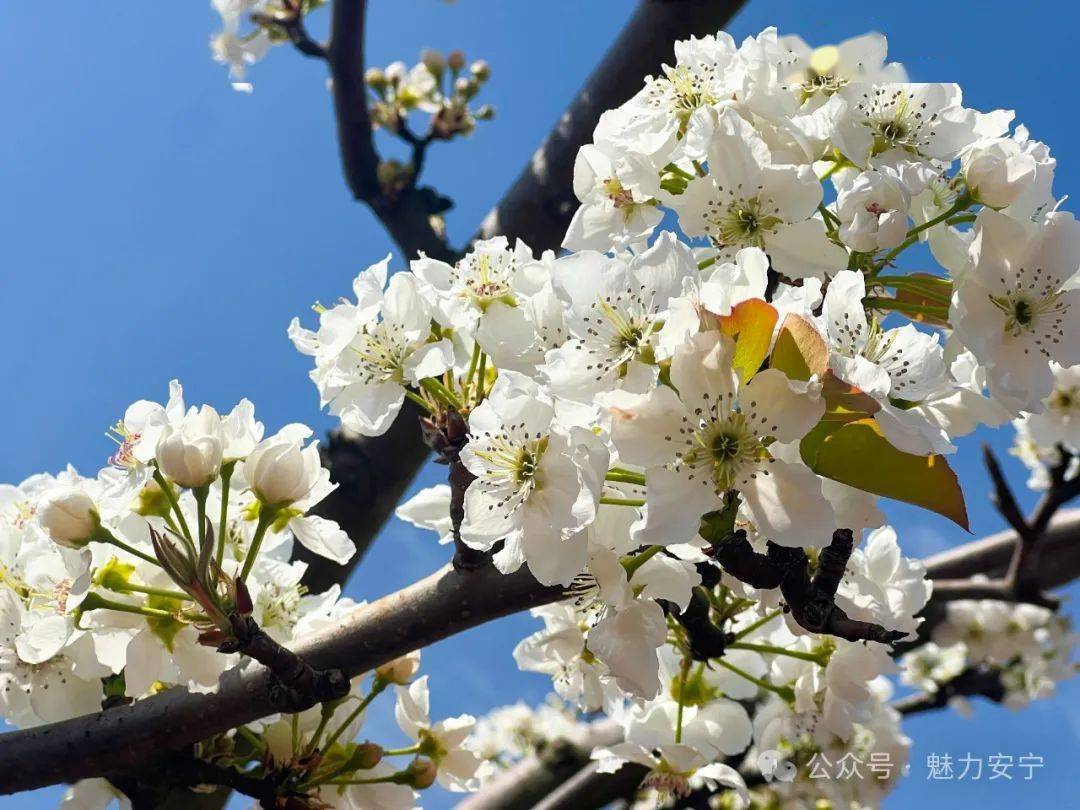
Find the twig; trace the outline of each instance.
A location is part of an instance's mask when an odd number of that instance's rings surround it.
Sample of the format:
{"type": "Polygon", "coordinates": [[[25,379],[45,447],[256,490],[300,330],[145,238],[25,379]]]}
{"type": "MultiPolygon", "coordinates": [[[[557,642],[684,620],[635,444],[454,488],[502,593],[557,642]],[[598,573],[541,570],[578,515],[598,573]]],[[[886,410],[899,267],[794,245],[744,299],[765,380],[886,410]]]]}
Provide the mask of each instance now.
{"type": "Polygon", "coordinates": [[[1016,539],[1008,567],[1003,577],[990,581],[970,580],[946,580],[935,583],[934,596],[938,603],[966,599],[994,599],[1035,604],[1055,611],[1059,605],[1059,600],[1046,594],[1039,580],[1040,559],[1051,520],[1060,508],[1080,493],[1080,476],[1066,481],[1066,475],[1073,456],[1063,448],[1059,448],[1059,461],[1049,469],[1050,479],[1049,488],[1029,518],[1024,516],[994,454],[988,445],[983,445],[984,463],[995,487],[991,499],[997,509],[1016,534],[1016,539]]]}
{"type": "Polygon", "coordinates": [[[218,647],[224,653],[241,652],[264,665],[273,676],[268,685],[271,700],[283,711],[292,713],[306,710],[319,703],[336,700],[345,696],[349,690],[349,679],[338,669],[316,670],[296,653],[284,647],[268,635],[250,615],[242,616],[233,613],[230,617],[235,639],[218,647]]]}
{"type": "Polygon", "coordinates": [[[488,553],[472,548],[463,541],[461,535],[461,525],[464,519],[464,503],[466,491],[475,478],[461,461],[460,454],[468,439],[468,426],[466,420],[458,411],[452,409],[432,417],[422,417],[420,421],[422,434],[427,445],[435,454],[435,462],[449,466],[448,480],[451,488],[451,496],[449,509],[455,550],[453,561],[454,567],[461,570],[471,570],[490,564],[491,559],[488,553]]]}
{"type": "Polygon", "coordinates": [[[253,22],[259,25],[277,28],[286,34],[290,41],[300,53],[306,56],[326,60],[328,56],[326,47],[311,37],[306,28],[304,21],[304,13],[298,0],[284,0],[281,14],[252,13],[251,17],[253,22]]]}
{"type": "Polygon", "coordinates": [[[912,695],[894,701],[891,706],[905,716],[916,714],[946,707],[953,698],[960,697],[982,696],[996,703],[1003,702],[1005,695],[1005,689],[999,674],[996,670],[981,667],[967,669],[949,681],[941,685],[937,691],[912,695]]]}

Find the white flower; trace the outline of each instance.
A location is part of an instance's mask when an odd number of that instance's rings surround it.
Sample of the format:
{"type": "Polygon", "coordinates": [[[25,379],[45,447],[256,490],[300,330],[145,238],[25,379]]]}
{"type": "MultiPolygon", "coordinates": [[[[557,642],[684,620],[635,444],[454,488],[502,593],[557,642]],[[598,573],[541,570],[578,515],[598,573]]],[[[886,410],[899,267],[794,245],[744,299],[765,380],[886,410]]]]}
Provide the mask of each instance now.
{"type": "Polygon", "coordinates": [[[1052,212],[1040,223],[1022,223],[989,209],[982,210],[975,225],[976,235],[971,249],[974,267],[957,285],[949,318],[958,337],[987,370],[990,394],[1011,411],[1042,412],[1044,400],[1054,388],[1050,360],[1067,367],[1080,362],[1080,290],[1072,289],[1080,266],[1080,226],[1070,213],[1052,212]]]}
{"type": "Polygon", "coordinates": [[[653,246],[628,262],[595,254],[578,254],[579,262],[560,262],[555,269],[556,290],[567,299],[568,306],[565,317],[570,339],[561,346],[548,352],[544,371],[556,396],[588,403],[597,392],[613,387],[618,381],[634,390],[648,390],[655,378],[654,362],[657,331],[665,316],[670,298],[681,294],[685,280],[697,277],[697,267],[690,250],[669,232],[661,235],[653,246]]]}
{"type": "Polygon", "coordinates": [[[430,721],[429,703],[428,676],[423,676],[408,686],[396,686],[397,700],[395,714],[399,727],[412,739],[420,744],[420,755],[431,759],[437,766],[437,777],[440,785],[451,791],[464,791],[470,789],[480,762],[479,758],[464,745],[475,724],[475,719],[470,715],[463,715],[434,723],[430,721]]]}
{"type": "Polygon", "coordinates": [[[967,667],[967,654],[966,647],[960,643],[944,647],[939,646],[933,642],[928,642],[904,655],[901,661],[902,672],[901,676],[902,682],[928,692],[936,692],[941,685],[948,682],[960,674],[967,667]]]}
{"type": "Polygon", "coordinates": [[[472,547],[486,549],[503,539],[505,546],[494,558],[501,571],[515,571],[524,561],[540,582],[568,584],[585,565],[586,538],[582,531],[595,518],[602,480],[607,467],[607,451],[592,432],[581,428],[563,428],[554,418],[554,406],[533,380],[515,372],[503,371],[485,401],[470,413],[469,421],[470,440],[461,453],[462,462],[476,478],[466,492],[462,539],[472,547]]]}
{"type": "Polygon", "coordinates": [[[898,246],[906,239],[910,195],[898,176],[886,168],[876,171],[863,171],[840,189],[837,199],[836,211],[841,223],[839,234],[844,243],[856,251],[869,253],[898,246]]]}
{"type": "Polygon", "coordinates": [[[38,508],[38,522],[56,544],[70,548],[81,548],[93,539],[94,535],[99,531],[100,523],[95,502],[82,488],[74,486],[65,486],[50,493],[38,508]]]}
{"type": "Polygon", "coordinates": [[[277,434],[260,442],[245,460],[242,470],[244,480],[251,488],[262,505],[275,516],[273,531],[289,529],[300,543],[315,553],[343,564],[355,554],[355,546],[346,533],[333,521],[305,513],[335,490],[329,479],[329,473],[321,464],[316,441],[303,447],[302,442],[311,435],[311,430],[303,425],[294,424],[285,427],[277,434]]]}
{"type": "Polygon", "coordinates": [[[878,164],[885,163],[894,165],[905,160],[940,160],[948,162],[956,158],[964,148],[977,139],[979,118],[974,111],[963,108],[960,88],[954,84],[889,83],[878,84],[851,83],[838,93],[847,103],[847,111],[833,135],[835,143],[845,157],[859,167],[866,167],[873,156],[878,164]]]}
{"type": "Polygon", "coordinates": [[[195,488],[206,486],[218,475],[224,454],[225,438],[220,417],[212,407],[205,405],[197,410],[193,408],[183,418],[178,426],[166,425],[158,440],[155,453],[160,471],[182,487],[195,488]]]}
{"type": "Polygon", "coordinates": [[[288,333],[298,350],[315,357],[316,368],[311,375],[319,387],[322,404],[329,404],[331,413],[339,416],[344,426],[367,436],[382,435],[393,422],[405,399],[405,386],[417,386],[422,379],[440,375],[453,365],[453,347],[447,339],[431,340],[432,308],[420,291],[417,278],[408,273],[396,274],[385,284],[390,256],[359,274],[353,286],[358,302],[356,306],[346,301],[320,313],[320,329],[316,332],[302,329],[294,318],[288,333]]]}
{"type": "Polygon", "coordinates": [[[722,508],[725,492],[739,491],[762,534],[783,545],[814,546],[826,544],[835,526],[832,509],[822,494],[820,480],[806,467],[775,459],[767,447],[773,442],[794,442],[802,438],[823,416],[825,405],[811,385],[792,382],[776,368],[758,373],[747,385],[740,384],[732,368],[733,341],[713,331],[697,335],[674,355],[671,367],[673,389],[662,385],[645,396],[614,392],[603,399],[613,417],[612,438],[621,459],[646,468],[647,486],[645,519],[635,527],[634,539],[643,544],[685,543],[696,536],[701,515],[722,508]]]}
{"type": "Polygon", "coordinates": [[[823,277],[847,265],[847,252],[828,239],[823,221],[814,215],[823,195],[822,186],[810,167],[774,164],[769,149],[753,127],[731,109],[719,113],[709,152],[709,172],[705,177],[691,181],[683,194],[671,199],[670,204],[678,212],[683,230],[690,236],[708,236],[720,251],[720,260],[730,261],[741,247],[757,247],[769,254],[774,270],[790,278],[823,277]]]}
{"type": "Polygon", "coordinates": [[[597,711],[603,706],[608,692],[606,681],[607,670],[586,647],[586,637],[589,627],[586,617],[580,614],[569,601],[532,609],[531,615],[544,619],[545,628],[522,640],[515,648],[513,654],[516,663],[522,671],[537,672],[551,676],[556,693],[565,700],[578,705],[584,711],[597,711]]]}
{"type": "Polygon", "coordinates": [[[1036,160],[1026,152],[1017,140],[1006,138],[994,138],[976,142],[966,149],[961,156],[961,171],[970,194],[979,203],[997,209],[1007,208],[1023,195],[1034,182],[1036,174],[1036,160]]]}
{"type": "Polygon", "coordinates": [[[582,146],[575,159],[573,183],[574,192],[581,204],[570,222],[562,246],[571,250],[591,250],[606,251],[647,240],[664,215],[656,203],[660,191],[658,169],[644,156],[623,150],[607,138],[608,133],[622,123],[617,113],[608,112],[602,116],[594,133],[594,143],[582,146]]]}
{"type": "Polygon", "coordinates": [[[261,502],[269,506],[288,506],[307,497],[319,480],[322,470],[317,441],[303,447],[293,436],[280,434],[257,444],[244,461],[244,477],[261,502]]]}
{"type": "Polygon", "coordinates": [[[798,35],[786,35],[779,41],[794,57],[783,80],[787,85],[797,85],[805,101],[817,95],[830,95],[853,81],[866,82],[906,81],[906,73],[899,63],[885,63],[888,42],[882,34],[869,33],[845,40],[836,45],[827,45],[812,49],[798,35]]]}
{"type": "Polygon", "coordinates": [[[629,694],[646,699],[654,698],[661,687],[658,676],[659,666],[656,651],[667,640],[667,622],[661,607],[652,599],[640,598],[618,609],[609,609],[588,634],[588,646],[590,651],[606,664],[619,687],[629,694]]]}

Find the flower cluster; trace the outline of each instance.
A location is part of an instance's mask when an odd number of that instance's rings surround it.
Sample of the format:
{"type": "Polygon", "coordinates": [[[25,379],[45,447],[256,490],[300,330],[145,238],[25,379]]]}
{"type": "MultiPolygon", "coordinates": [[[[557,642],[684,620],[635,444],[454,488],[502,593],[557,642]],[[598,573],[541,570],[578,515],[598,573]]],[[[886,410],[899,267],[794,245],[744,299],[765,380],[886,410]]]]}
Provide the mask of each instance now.
{"type": "Polygon", "coordinates": [[[372,123],[396,133],[401,131],[410,113],[416,110],[431,115],[430,131],[433,138],[447,140],[456,136],[470,134],[475,128],[477,121],[490,120],[494,115],[494,110],[489,104],[472,109],[471,103],[491,76],[490,66],[483,60],[474,61],[466,70],[465,56],[458,50],[445,55],[431,49],[421,52],[420,61],[410,68],[403,62],[397,61],[384,68],[369,68],[364,80],[374,97],[371,109],[372,123]]]}
{"type": "Polygon", "coordinates": [[[550,675],[558,695],[583,711],[603,710],[624,725],[625,742],[596,753],[603,771],[633,760],[649,769],[646,785],[671,798],[706,784],[745,788],[724,760],[758,744],[803,767],[811,752],[864,751],[870,745],[907,754],[881,677],[897,671],[888,644],[915,634],[931,590],[920,563],[904,557],[876,502],[882,495],[922,506],[967,525],[963,497],[944,457],[974,428],[1020,418],[1038,460],[1074,450],[1072,366],[1079,362],[1080,229],[1051,196],[1055,160],[1008,113],[968,110],[956,84],[910,84],[902,67],[886,62],[884,38],[873,34],[819,50],[769,29],[739,44],[723,33],[677,44],[674,62],[624,105],[605,114],[575,163],[574,191],[580,202],[559,256],[496,238],[477,243],[454,263],[421,256],[388,280],[388,259],[359,274],[352,299],[319,310],[318,328],[289,327],[296,348],[313,357],[320,398],[347,428],[367,436],[383,434],[409,400],[420,411],[431,446],[466,470],[401,507],[399,515],[491,560],[505,574],[525,566],[541,583],[566,587],[569,600],[533,610],[546,626],[514,650],[520,667],[550,675]],[[924,243],[941,272],[904,274],[895,266],[924,243]],[[753,717],[740,702],[765,698],[753,717]]]}
{"type": "Polygon", "coordinates": [[[228,614],[242,611],[281,644],[331,623],[353,607],[336,589],[314,596],[301,585],[305,564],[288,562],[294,538],[316,553],[342,563],[353,555],[354,545],[334,522],[305,513],[333,489],[306,426],[292,425],[267,438],[247,399],[223,417],[210,406],[186,408],[180,384],[172,382],[168,403],[135,402],[112,430],[118,450],[94,479],[81,476],[71,468],[57,476],[39,475],[4,489],[0,525],[4,538],[0,570],[0,602],[4,627],[0,650],[0,711],[10,724],[25,727],[97,711],[106,697],[139,698],[172,683],[200,690],[213,689],[224,671],[243,664],[241,657],[212,649],[233,634],[228,614]]]}

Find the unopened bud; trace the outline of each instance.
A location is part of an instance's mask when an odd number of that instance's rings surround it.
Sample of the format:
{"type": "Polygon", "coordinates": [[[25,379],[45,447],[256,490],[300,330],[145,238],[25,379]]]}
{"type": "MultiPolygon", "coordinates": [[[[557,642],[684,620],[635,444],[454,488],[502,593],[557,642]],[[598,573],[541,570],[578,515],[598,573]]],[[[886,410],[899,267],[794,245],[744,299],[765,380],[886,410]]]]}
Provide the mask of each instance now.
{"type": "Polygon", "coordinates": [[[40,509],[38,518],[40,524],[56,544],[71,548],[81,548],[88,544],[99,530],[100,524],[94,501],[85,492],[75,487],[67,487],[52,494],[40,509]]]}
{"type": "Polygon", "coordinates": [[[371,67],[366,71],[364,76],[365,82],[368,86],[381,93],[387,87],[387,78],[383,70],[377,67],[371,67]]]}
{"type": "Polygon", "coordinates": [[[484,60],[476,60],[470,67],[471,74],[480,82],[484,82],[488,80],[491,72],[489,64],[484,60]]]}
{"type": "Polygon", "coordinates": [[[384,754],[384,750],[380,745],[369,742],[365,742],[358,745],[354,750],[350,760],[350,765],[361,770],[368,770],[374,768],[382,759],[384,754]]]}
{"type": "Polygon", "coordinates": [[[420,667],[420,651],[415,651],[382,665],[375,670],[376,676],[389,683],[400,685],[408,684],[420,667]]]}
{"type": "Polygon", "coordinates": [[[434,783],[437,773],[437,766],[432,760],[422,757],[416,757],[403,773],[403,782],[417,790],[422,790],[428,788],[434,783]]]}
{"type": "Polygon", "coordinates": [[[430,49],[424,49],[421,53],[420,60],[425,66],[431,74],[437,78],[441,76],[446,66],[446,61],[442,54],[437,51],[430,49]]]}
{"type": "Polygon", "coordinates": [[[462,70],[465,64],[465,56],[463,52],[459,50],[451,51],[447,56],[447,65],[455,72],[462,70]]]}
{"type": "Polygon", "coordinates": [[[485,104],[476,110],[474,114],[474,119],[485,121],[493,119],[495,116],[495,109],[493,106],[485,104]]]}

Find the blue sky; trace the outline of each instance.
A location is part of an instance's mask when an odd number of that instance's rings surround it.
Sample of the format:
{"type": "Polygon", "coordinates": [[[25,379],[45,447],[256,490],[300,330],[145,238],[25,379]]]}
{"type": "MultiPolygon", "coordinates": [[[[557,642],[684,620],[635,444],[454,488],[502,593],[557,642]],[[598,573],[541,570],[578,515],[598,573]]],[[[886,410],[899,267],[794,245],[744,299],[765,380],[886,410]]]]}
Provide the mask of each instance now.
{"type": "MultiPolygon", "coordinates": [[[[106,4],[73,1],[48,14],[39,3],[8,4],[0,50],[0,107],[8,110],[0,136],[0,212],[5,247],[0,274],[0,378],[6,382],[0,412],[4,433],[0,480],[14,482],[40,470],[56,471],[69,461],[91,475],[111,452],[103,433],[133,399],[164,399],[170,378],[183,380],[190,400],[227,408],[246,395],[271,430],[291,420],[329,428],[307,376],[308,364],[288,343],[284,330],[293,314],[310,317],[309,304],[346,294],[354,274],[392,249],[390,241],[366,209],[352,202],[342,182],[323,67],[282,47],[254,69],[255,94],[234,94],[206,47],[215,19],[206,4],[106,4]]],[[[631,12],[627,0],[514,4],[502,1],[371,0],[369,58],[372,65],[413,58],[425,46],[488,59],[494,74],[484,93],[499,115],[467,141],[432,148],[424,179],[457,201],[448,223],[456,242],[465,238],[512,180],[631,12]]],[[[1050,143],[1059,161],[1056,190],[1062,196],[1078,186],[1073,86],[1061,48],[1047,42],[1047,21],[1067,32],[1080,20],[1073,3],[1045,2],[1032,14],[995,14],[992,6],[919,2],[901,4],[751,2],[728,28],[739,39],[773,23],[818,45],[876,29],[889,35],[891,57],[904,62],[915,80],[958,81],[974,108],[1014,107],[1035,136],[1050,143]]],[[[1002,807],[1054,799],[1072,785],[1071,761],[1080,751],[1080,687],[1071,682],[1056,697],[1019,714],[980,704],[974,721],[938,713],[912,721],[913,771],[886,806],[1002,807]],[[924,758],[931,752],[1043,754],[1047,763],[1031,782],[927,783],[924,758]]],[[[436,713],[483,712],[502,702],[543,700],[548,682],[516,671],[509,650],[534,624],[520,615],[464,635],[425,653],[436,713]]],[[[433,536],[396,523],[387,528],[348,587],[350,597],[369,600],[431,572],[446,559],[433,536]]],[[[964,541],[965,533],[933,515],[890,504],[887,509],[909,554],[922,556],[964,541]]],[[[1003,432],[965,441],[956,459],[977,536],[1002,527],[984,497],[989,485],[977,461],[977,441],[989,439],[1004,452],[1011,437],[1003,432]]],[[[0,800],[0,807],[55,807],[60,788],[0,800]]],[[[416,486],[434,483],[442,470],[427,469],[416,486]]],[[[448,807],[446,797],[430,796],[426,807],[448,807]]],[[[1023,477],[1010,458],[1006,463],[1018,483],[1023,477]]]]}

